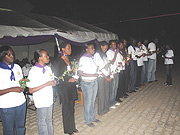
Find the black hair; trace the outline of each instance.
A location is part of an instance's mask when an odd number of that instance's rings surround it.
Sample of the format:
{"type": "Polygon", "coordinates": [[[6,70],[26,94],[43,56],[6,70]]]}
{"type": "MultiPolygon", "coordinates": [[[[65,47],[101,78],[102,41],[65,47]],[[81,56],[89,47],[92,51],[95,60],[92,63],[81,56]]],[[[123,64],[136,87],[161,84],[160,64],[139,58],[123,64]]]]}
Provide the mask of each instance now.
{"type": "Polygon", "coordinates": [[[13,52],[14,59],[15,59],[15,55],[13,49],[9,46],[4,46],[6,45],[0,47],[0,61],[1,63],[10,50],[13,52]]]}
{"type": "Polygon", "coordinates": [[[173,46],[171,42],[167,42],[166,45],[170,48],[168,49],[172,49],[173,51],[173,46]]]}
{"type": "Polygon", "coordinates": [[[110,40],[109,43],[109,47],[112,43],[113,42],[117,42],[114,40],[110,40]]]}
{"type": "Polygon", "coordinates": [[[91,45],[93,45],[95,48],[95,43],[91,42],[87,43],[86,43],[84,48],[85,50],[91,45]]]}
{"type": "Polygon", "coordinates": [[[123,43],[124,40],[118,40],[117,44],[121,44],[122,43],[123,45],[124,41],[123,43]]]}
{"type": "Polygon", "coordinates": [[[60,46],[62,48],[64,48],[68,45],[66,44],[70,44],[66,42],[62,42],[60,46]]]}
{"type": "Polygon", "coordinates": [[[83,49],[79,57],[83,56],[84,54],[85,52],[86,54],[86,49],[91,45],[93,45],[95,48],[95,43],[93,42],[89,42],[85,44],[84,43],[83,49]]]}
{"type": "Polygon", "coordinates": [[[106,53],[102,52],[101,46],[104,46],[109,44],[105,41],[101,41],[99,44],[98,49],[99,54],[102,59],[104,58],[102,57],[107,57],[106,53]]]}
{"type": "Polygon", "coordinates": [[[120,41],[124,43],[124,41],[128,41],[124,38],[123,37],[120,41]]]}
{"type": "Polygon", "coordinates": [[[134,39],[135,41],[137,40],[133,37],[130,38],[130,43],[133,44],[134,39]]]}
{"type": "Polygon", "coordinates": [[[137,39],[136,42],[137,43],[141,42],[142,44],[142,40],[141,39],[137,39]]]}
{"type": "Polygon", "coordinates": [[[34,58],[35,62],[38,62],[40,56],[41,58],[42,54],[42,51],[46,51],[43,49],[39,49],[35,51],[34,54],[34,58]]]}

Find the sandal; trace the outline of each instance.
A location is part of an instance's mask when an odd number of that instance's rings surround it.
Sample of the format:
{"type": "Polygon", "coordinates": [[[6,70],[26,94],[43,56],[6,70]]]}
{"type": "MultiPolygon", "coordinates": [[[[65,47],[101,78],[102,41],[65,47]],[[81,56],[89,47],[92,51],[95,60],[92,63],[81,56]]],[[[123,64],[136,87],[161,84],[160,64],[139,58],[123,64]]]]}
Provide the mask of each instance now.
{"type": "Polygon", "coordinates": [[[75,133],[79,133],[80,132],[76,129],[75,128],[73,132],[75,133]]]}

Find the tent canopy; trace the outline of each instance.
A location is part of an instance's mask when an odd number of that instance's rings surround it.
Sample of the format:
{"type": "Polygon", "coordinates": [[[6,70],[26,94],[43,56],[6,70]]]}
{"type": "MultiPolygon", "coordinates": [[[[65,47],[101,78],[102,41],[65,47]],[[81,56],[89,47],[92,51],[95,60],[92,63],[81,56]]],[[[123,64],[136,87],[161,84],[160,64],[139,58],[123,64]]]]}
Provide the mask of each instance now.
{"type": "Polygon", "coordinates": [[[15,45],[35,44],[44,42],[48,40],[56,35],[57,38],[60,38],[64,40],[69,41],[75,44],[80,45],[87,42],[97,40],[97,41],[101,41],[105,40],[106,41],[118,39],[118,36],[115,34],[94,26],[86,23],[73,20],[63,19],[58,17],[42,15],[29,13],[19,13],[15,11],[8,9],[0,8],[0,19],[1,17],[0,26],[0,43],[2,44],[15,45]]]}

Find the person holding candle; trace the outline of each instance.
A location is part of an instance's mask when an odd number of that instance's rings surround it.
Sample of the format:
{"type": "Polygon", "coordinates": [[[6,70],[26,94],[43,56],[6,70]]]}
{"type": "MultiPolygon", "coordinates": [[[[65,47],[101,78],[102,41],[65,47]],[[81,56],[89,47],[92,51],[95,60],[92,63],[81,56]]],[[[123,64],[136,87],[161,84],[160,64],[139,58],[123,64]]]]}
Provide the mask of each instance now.
{"type": "Polygon", "coordinates": [[[97,93],[98,88],[97,77],[100,75],[98,74],[97,73],[98,69],[99,69],[94,60],[93,54],[95,53],[94,45],[93,43],[89,43],[85,45],[85,52],[81,58],[80,57],[79,63],[79,67],[78,71],[80,76],[81,76],[82,80],[81,81],[81,88],[83,92],[84,100],[84,114],[85,122],[89,127],[93,127],[95,126],[93,122],[99,123],[101,121],[95,118],[95,106],[94,106],[97,93]]]}
{"type": "Polygon", "coordinates": [[[110,70],[109,65],[108,67],[109,62],[107,58],[106,52],[108,48],[108,43],[105,41],[103,41],[99,43],[99,47],[97,51],[94,56],[95,62],[98,67],[99,67],[99,72],[102,74],[98,76],[98,86],[101,86],[99,87],[98,88],[98,113],[99,115],[103,115],[109,111],[109,85],[112,80],[112,78],[110,78],[110,70]]]}
{"type": "Polygon", "coordinates": [[[70,74],[69,76],[68,73],[64,74],[67,71],[71,71],[72,67],[71,63],[72,59],[69,55],[71,55],[72,50],[70,44],[66,42],[62,42],[61,44],[62,52],[61,56],[55,61],[52,67],[53,67],[53,71],[56,77],[62,76],[63,77],[63,79],[58,82],[61,83],[57,86],[59,91],[59,95],[62,102],[62,112],[63,122],[64,132],[65,134],[74,135],[74,133],[78,133],[79,131],[76,129],[75,122],[74,114],[75,110],[74,111],[75,102],[78,98],[77,93],[77,89],[76,84],[77,78],[73,78],[70,74]],[[63,74],[66,76],[63,76],[61,75],[63,74]]]}
{"type": "Polygon", "coordinates": [[[53,112],[53,90],[52,86],[54,86],[56,85],[56,81],[52,79],[52,71],[50,67],[46,65],[49,61],[49,57],[47,53],[44,49],[39,49],[34,52],[34,58],[36,62],[34,66],[31,69],[29,73],[28,78],[31,81],[26,83],[29,88],[29,92],[33,94],[34,103],[36,108],[37,108],[38,126],[38,131],[39,135],[53,135],[53,122],[52,124],[53,118],[52,120],[53,112]]]}
{"type": "Polygon", "coordinates": [[[14,63],[14,59],[15,55],[13,50],[11,47],[7,46],[1,46],[0,49],[0,118],[2,122],[3,128],[3,134],[6,135],[13,135],[14,133],[17,135],[25,135],[25,124],[26,106],[26,102],[24,94],[23,95],[24,88],[20,87],[19,82],[23,77],[22,71],[19,65],[15,64],[14,63]]]}

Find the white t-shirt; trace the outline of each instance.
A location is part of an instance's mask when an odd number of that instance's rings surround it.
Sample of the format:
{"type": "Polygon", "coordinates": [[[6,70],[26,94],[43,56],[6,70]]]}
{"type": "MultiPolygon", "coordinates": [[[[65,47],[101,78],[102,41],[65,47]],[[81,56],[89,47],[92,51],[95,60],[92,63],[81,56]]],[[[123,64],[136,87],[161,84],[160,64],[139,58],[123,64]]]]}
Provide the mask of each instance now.
{"type": "MultiPolygon", "coordinates": [[[[149,51],[156,51],[156,45],[152,42],[148,44],[148,47],[149,51]]],[[[152,59],[156,59],[156,53],[151,54],[153,55],[148,56],[148,58],[152,59]]]]}
{"type": "MultiPolygon", "coordinates": [[[[143,53],[147,54],[147,49],[145,45],[143,43],[142,45],[143,53]]],[[[143,59],[143,61],[148,61],[148,56],[144,56],[143,59]]]]}
{"type": "Polygon", "coordinates": [[[94,59],[96,64],[99,68],[100,73],[101,72],[106,76],[110,75],[110,67],[108,67],[109,59],[108,61],[107,57],[103,57],[103,59],[101,58],[99,53],[97,51],[94,55],[94,59]]]}
{"type": "MultiPolygon", "coordinates": [[[[113,60],[115,53],[116,50],[109,49],[106,53],[107,57],[108,60],[111,61],[113,60]]],[[[110,66],[110,69],[112,73],[117,73],[117,65],[118,61],[117,63],[117,56],[116,59],[113,65],[112,63],[110,66]]]]}
{"type": "Polygon", "coordinates": [[[118,66],[120,61],[122,64],[122,66],[121,67],[117,67],[118,72],[122,71],[120,70],[125,70],[125,63],[123,61],[123,57],[120,53],[117,54],[116,63],[117,61],[116,65],[118,66]]]}
{"type": "MultiPolygon", "coordinates": [[[[45,67],[45,71],[44,75],[42,71],[43,69],[36,66],[33,66],[30,71],[29,74],[28,79],[31,81],[26,83],[29,88],[33,88],[41,85],[49,81],[53,80],[52,71],[50,67],[46,66],[45,67]]],[[[53,103],[53,90],[52,86],[48,86],[44,87],[44,88],[33,93],[33,97],[36,108],[50,107],[53,103]]]]}
{"type": "Polygon", "coordinates": [[[173,59],[167,59],[173,57],[174,57],[174,55],[173,50],[168,50],[166,54],[165,53],[165,57],[169,57],[167,58],[165,58],[164,64],[174,64],[173,59]]]}
{"type": "MultiPolygon", "coordinates": [[[[11,82],[10,78],[11,74],[11,70],[7,70],[0,68],[0,90],[2,90],[13,87],[20,87],[19,82],[19,80],[23,78],[22,71],[19,65],[15,64],[14,63],[13,73],[14,71],[15,81],[13,79],[11,82]]],[[[21,93],[16,92],[11,92],[0,96],[0,108],[7,108],[16,107],[22,105],[25,101],[25,97],[22,91],[21,93]]]]}
{"type": "Polygon", "coordinates": [[[138,58],[137,59],[137,66],[143,66],[144,65],[143,60],[143,56],[141,56],[143,53],[142,49],[141,51],[140,48],[136,47],[136,50],[135,55],[140,56],[142,57],[138,58]]]}
{"type": "MultiPolygon", "coordinates": [[[[92,57],[82,56],[79,61],[79,66],[78,70],[80,70],[84,72],[85,73],[90,74],[94,74],[98,71],[95,70],[97,70],[97,66],[94,60],[93,55],[92,57]]],[[[98,77],[86,77],[82,76],[82,80],[94,80],[98,77]]]]}
{"type": "Polygon", "coordinates": [[[128,48],[128,54],[131,54],[133,60],[137,60],[136,56],[135,58],[135,54],[136,48],[135,50],[136,47],[133,48],[133,46],[131,44],[128,48]]]}

